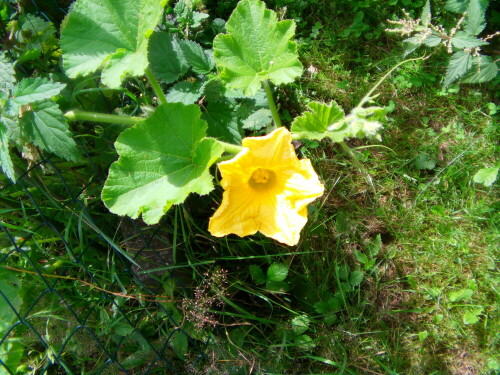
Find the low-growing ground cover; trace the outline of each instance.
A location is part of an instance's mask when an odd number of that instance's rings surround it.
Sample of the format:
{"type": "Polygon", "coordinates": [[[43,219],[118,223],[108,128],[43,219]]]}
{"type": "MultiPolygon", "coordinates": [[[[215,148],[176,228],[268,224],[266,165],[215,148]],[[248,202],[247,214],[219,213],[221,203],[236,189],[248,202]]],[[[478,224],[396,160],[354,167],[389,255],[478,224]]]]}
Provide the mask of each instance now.
{"type": "MultiPolygon", "coordinates": [[[[14,39],[3,30],[5,57],[16,60],[15,79],[41,76],[68,85],[55,97],[60,108],[135,116],[130,124],[72,120],[71,129],[82,159],[70,161],[32,140],[20,151],[10,145],[18,180],[15,185],[2,175],[1,205],[0,302],[0,373],[72,373],[327,374],[488,374],[498,372],[498,199],[495,183],[475,182],[479,170],[498,166],[497,81],[473,85],[458,83],[442,88],[447,66],[447,54],[439,50],[425,60],[410,61],[396,69],[378,88],[372,104],[387,108],[380,141],[348,137],[345,142],[364,169],[360,169],[338,141],[302,139],[294,144],[300,158],[309,158],[325,187],[325,194],[308,208],[309,216],[297,246],[287,246],[259,234],[248,237],[214,237],[207,231],[209,219],[221,201],[222,190],[219,186],[207,196],[190,195],[184,203],[172,207],[156,225],[111,214],[100,198],[110,165],[118,157],[113,146],[119,134],[139,117],[147,117],[162,100],[148,79],[131,78],[112,90],[102,84],[98,74],[69,80],[60,68],[59,34],[41,19],[49,9],[31,9],[4,3],[2,20],[18,33],[14,39]],[[29,30],[38,21],[35,35],[29,30]]],[[[403,6],[418,19],[426,2],[390,1],[321,2],[311,1],[267,3],[282,19],[295,18],[297,49],[305,71],[294,83],[274,87],[279,112],[286,127],[314,101],[339,103],[348,114],[383,75],[403,59],[399,38],[384,32],[388,19],[401,18],[403,6]]],[[[194,99],[210,128],[212,119],[229,118],[232,111],[246,114],[245,135],[258,134],[260,124],[268,125],[272,119],[264,95],[253,104],[242,99],[236,108],[215,107],[210,95],[221,95],[217,85],[202,80],[214,72],[209,57],[186,68],[181,61],[169,61],[171,69],[152,71],[159,76],[168,101],[184,100],[198,81],[210,89],[194,99]],[[175,91],[166,77],[184,71],[175,91]]],[[[172,3],[158,30],[176,33],[209,50],[214,36],[223,30],[214,16],[228,19],[237,2],[172,3]]],[[[439,22],[456,22],[444,3],[436,2],[432,8],[439,22]]],[[[61,1],[48,18],[57,24],[68,9],[61,1]]],[[[487,34],[495,31],[495,11],[489,7],[487,34]]],[[[417,50],[411,58],[431,54],[430,50],[417,50]]],[[[21,118],[33,109],[22,107],[17,117],[21,118]]]]}

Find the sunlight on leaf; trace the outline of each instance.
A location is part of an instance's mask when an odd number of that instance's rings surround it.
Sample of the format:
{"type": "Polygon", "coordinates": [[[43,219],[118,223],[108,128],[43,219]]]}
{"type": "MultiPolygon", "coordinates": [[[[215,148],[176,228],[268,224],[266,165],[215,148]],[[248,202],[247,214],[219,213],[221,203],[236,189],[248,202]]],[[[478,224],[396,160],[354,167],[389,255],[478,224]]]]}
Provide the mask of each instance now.
{"type": "Polygon", "coordinates": [[[230,88],[242,89],[246,96],[254,96],[261,87],[261,82],[267,79],[276,84],[290,83],[302,74],[302,65],[298,59],[296,43],[292,41],[295,31],[295,22],[291,20],[277,21],[276,13],[265,8],[265,4],[258,0],[242,0],[232,14],[226,25],[227,34],[218,34],[214,41],[214,56],[221,78],[226,81],[230,88]]]}
{"type": "Polygon", "coordinates": [[[205,138],[207,126],[205,121],[200,119],[201,112],[197,106],[171,103],[166,103],[156,109],[152,116],[135,126],[125,131],[118,137],[115,146],[120,156],[119,160],[112,165],[102,193],[102,199],[111,212],[136,218],[142,213],[144,222],[154,225],[172,205],[182,203],[190,193],[207,194],[213,189],[212,177],[208,169],[224,151],[215,140],[205,138]]]}
{"type": "Polygon", "coordinates": [[[73,78],[95,72],[98,68],[103,68],[103,83],[110,87],[115,88],[119,87],[121,82],[127,75],[138,76],[143,74],[148,65],[147,53],[148,39],[159,22],[165,2],[156,0],[78,0],[73,7],[64,24],[61,33],[61,47],[63,55],[63,65],[69,77],[73,78]]]}

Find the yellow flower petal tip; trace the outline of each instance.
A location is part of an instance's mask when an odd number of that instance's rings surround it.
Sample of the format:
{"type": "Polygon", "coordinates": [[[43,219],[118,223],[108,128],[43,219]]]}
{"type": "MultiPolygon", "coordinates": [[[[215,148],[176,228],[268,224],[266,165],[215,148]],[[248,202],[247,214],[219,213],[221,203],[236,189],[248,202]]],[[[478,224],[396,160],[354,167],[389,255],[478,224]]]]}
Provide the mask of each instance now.
{"type": "Polygon", "coordinates": [[[222,203],[210,220],[208,229],[213,236],[220,237],[230,234],[235,234],[241,237],[259,232],[280,242],[292,246],[297,244],[300,238],[300,232],[307,221],[307,205],[323,194],[324,188],[308,159],[298,159],[293,146],[290,132],[282,127],[263,137],[247,137],[242,141],[243,150],[230,160],[218,164],[222,177],[221,184],[224,189],[222,203]]]}

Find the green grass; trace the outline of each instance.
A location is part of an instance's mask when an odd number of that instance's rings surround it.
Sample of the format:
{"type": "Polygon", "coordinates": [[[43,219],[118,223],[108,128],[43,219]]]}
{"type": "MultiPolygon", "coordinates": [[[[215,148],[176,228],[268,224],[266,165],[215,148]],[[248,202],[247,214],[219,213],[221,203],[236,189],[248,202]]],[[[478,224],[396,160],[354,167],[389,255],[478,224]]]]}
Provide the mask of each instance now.
{"type": "MultiPolygon", "coordinates": [[[[447,92],[438,85],[445,68],[438,54],[427,61],[408,62],[381,85],[376,104],[391,107],[381,143],[355,140],[347,142],[374,180],[375,192],[339,145],[327,142],[304,142],[298,153],[310,159],[325,185],[325,195],[310,207],[309,218],[298,247],[289,248],[262,236],[213,238],[206,230],[208,219],[222,198],[220,188],[206,197],[193,196],[169,212],[158,225],[147,227],[139,221],[118,218],[105,210],[99,198],[104,176],[114,156],[111,152],[89,156],[95,162],[70,171],[64,163],[55,165],[66,172],[61,176],[35,167],[23,180],[27,187],[3,185],[1,192],[2,222],[9,224],[1,238],[0,265],[44,272],[85,281],[114,293],[161,295],[159,303],[110,294],[72,279],[54,279],[21,272],[13,272],[25,303],[20,307],[24,321],[9,335],[27,348],[18,373],[59,372],[116,374],[125,369],[133,373],[265,374],[494,374],[500,367],[496,359],[499,354],[498,245],[500,241],[497,182],[491,188],[472,182],[479,169],[498,163],[498,115],[490,115],[488,103],[497,101],[493,85],[453,85],[447,92]],[[269,283],[267,271],[276,264],[289,271],[280,284],[269,283]],[[8,231],[26,251],[14,250],[8,231]],[[137,256],[134,266],[122,256],[137,256]],[[30,296],[41,297],[32,307],[30,296]],[[264,281],[254,275],[260,267],[264,281]],[[108,355],[116,361],[107,365],[108,355]],[[162,352],[164,363],[154,350],[162,352]]],[[[277,97],[286,121],[301,113],[309,100],[336,101],[347,111],[355,106],[373,84],[401,59],[399,45],[379,32],[383,29],[368,8],[363,8],[372,36],[354,36],[363,25],[352,26],[356,10],[346,2],[326,3],[310,1],[287,10],[295,18],[304,7],[299,24],[300,52],[305,68],[312,67],[298,83],[278,89],[277,97]],[[311,28],[318,22],[322,27],[316,36],[311,28]],[[342,31],[351,27],[349,36],[342,31]]],[[[84,124],[77,125],[87,148],[112,150],[115,128],[89,134],[84,124]]],[[[138,79],[129,95],[147,94],[148,88],[138,79]]],[[[110,106],[125,106],[128,99],[107,98],[110,106]]],[[[386,19],[398,9],[382,6],[386,19]]]]}

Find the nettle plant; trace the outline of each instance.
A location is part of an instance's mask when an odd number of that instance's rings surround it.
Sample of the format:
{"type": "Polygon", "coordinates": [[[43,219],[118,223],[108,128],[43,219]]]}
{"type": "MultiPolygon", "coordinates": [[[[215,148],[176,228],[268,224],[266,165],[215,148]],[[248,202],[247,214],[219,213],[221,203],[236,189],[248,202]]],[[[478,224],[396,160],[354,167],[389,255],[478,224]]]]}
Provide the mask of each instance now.
{"type": "Polygon", "coordinates": [[[464,83],[481,83],[493,80],[496,76],[498,71],[497,61],[491,57],[481,53],[481,48],[489,44],[489,40],[500,34],[500,32],[483,37],[478,37],[486,27],[485,14],[488,1],[480,0],[448,0],[445,5],[447,10],[461,14],[455,26],[449,29],[437,24],[433,24],[430,4],[430,0],[427,0],[420,18],[415,20],[405,11],[405,19],[394,21],[388,20],[395,28],[385,30],[409,37],[403,41],[406,45],[404,54],[408,55],[423,46],[428,47],[436,47],[443,46],[449,54],[451,54],[443,83],[444,88],[460,79],[464,83]]]}
{"type": "MultiPolygon", "coordinates": [[[[348,115],[337,103],[309,102],[307,111],[293,120],[290,130],[283,127],[273,98],[272,86],[290,83],[301,76],[303,69],[293,40],[296,24],[291,20],[278,21],[276,13],[259,0],[241,0],[224,26],[219,18],[211,21],[212,30],[225,29],[208,45],[187,38],[200,34],[191,28],[209,20],[189,8],[190,3],[184,0],[167,19],[169,23],[161,22],[165,4],[156,0],[77,0],[63,24],[61,32],[61,45],[64,71],[72,79],[100,72],[102,85],[118,90],[129,78],[145,76],[154,90],[158,104],[154,111],[144,111],[144,117],[104,114],[73,110],[64,115],[71,121],[80,120],[129,125],[116,139],[115,147],[119,157],[111,166],[102,193],[102,200],[112,213],[136,218],[141,217],[148,224],[156,224],[173,205],[182,203],[190,193],[205,195],[215,189],[210,166],[217,164],[222,177],[220,183],[224,190],[222,203],[210,220],[209,231],[215,236],[234,234],[245,236],[258,232],[289,245],[297,244],[301,230],[307,221],[307,205],[323,194],[324,188],[308,159],[298,159],[291,141],[299,139],[319,140],[327,138],[340,143],[359,168],[363,168],[344,142],[345,137],[378,138],[386,112],[381,107],[365,105],[371,101],[376,85],[348,115]],[[261,136],[245,136],[251,132],[261,136]]],[[[46,150],[64,157],[62,141],[73,147],[70,139],[53,137],[48,134],[40,144],[46,150]]],[[[31,111],[26,100],[20,100],[24,116],[31,111]]],[[[2,142],[2,158],[8,157],[6,143],[2,142]]],[[[49,81],[27,82],[39,88],[49,81]]]]}

